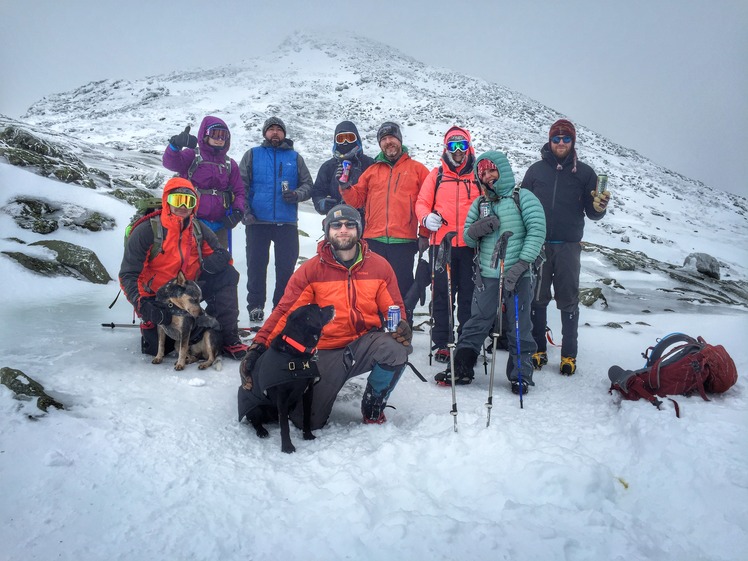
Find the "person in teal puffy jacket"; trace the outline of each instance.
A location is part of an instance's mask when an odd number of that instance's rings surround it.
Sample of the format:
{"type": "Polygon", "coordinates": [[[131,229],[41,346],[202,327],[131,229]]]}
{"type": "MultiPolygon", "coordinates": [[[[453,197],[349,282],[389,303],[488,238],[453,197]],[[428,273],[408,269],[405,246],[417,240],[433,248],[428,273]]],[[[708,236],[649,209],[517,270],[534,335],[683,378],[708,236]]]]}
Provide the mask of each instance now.
{"type": "MultiPolygon", "coordinates": [[[[478,249],[480,276],[474,292],[470,318],[464,327],[456,347],[454,362],[456,384],[468,384],[473,381],[475,365],[482,346],[496,319],[499,308],[499,284],[503,281],[503,296],[506,306],[504,323],[509,350],[506,373],[514,392],[519,393],[521,378],[522,392],[526,393],[529,385],[533,385],[531,356],[537,348],[533,338],[530,313],[534,280],[532,265],[540,254],[545,238],[546,225],[544,210],[537,197],[527,190],[518,190],[515,201],[515,178],[506,155],[498,151],[490,151],[478,156],[474,167],[476,179],[484,194],[471,204],[464,226],[463,234],[466,245],[478,249]],[[494,257],[498,241],[507,234],[503,279],[501,278],[500,261],[494,257]],[[517,334],[515,330],[515,315],[518,315],[521,376],[517,368],[517,334]],[[487,216],[481,216],[481,203],[487,203],[490,208],[487,216]],[[515,293],[518,298],[518,309],[515,311],[515,293]]],[[[437,375],[437,382],[451,383],[451,373],[437,375]]]]}

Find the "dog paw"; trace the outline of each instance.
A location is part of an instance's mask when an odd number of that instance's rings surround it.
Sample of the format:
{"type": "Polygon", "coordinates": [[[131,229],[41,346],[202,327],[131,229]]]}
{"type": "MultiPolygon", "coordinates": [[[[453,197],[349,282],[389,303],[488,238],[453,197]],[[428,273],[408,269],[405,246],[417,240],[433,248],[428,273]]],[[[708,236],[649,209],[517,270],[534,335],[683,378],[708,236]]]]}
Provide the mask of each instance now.
{"type": "Polygon", "coordinates": [[[182,364],[176,363],[174,368],[175,370],[180,371],[184,370],[184,365],[182,364]]]}
{"type": "Polygon", "coordinates": [[[161,364],[163,360],[163,358],[157,358],[159,357],[152,359],[152,364],[161,364]]]}
{"type": "Polygon", "coordinates": [[[269,436],[269,432],[263,427],[258,427],[260,428],[256,428],[256,435],[260,438],[266,438],[269,436]]]}
{"type": "Polygon", "coordinates": [[[282,452],[287,453],[293,453],[297,450],[293,444],[288,444],[290,445],[283,445],[282,448],[282,452]]]}
{"type": "Polygon", "coordinates": [[[303,436],[304,440],[313,440],[317,437],[310,432],[306,433],[304,433],[303,436]]]}

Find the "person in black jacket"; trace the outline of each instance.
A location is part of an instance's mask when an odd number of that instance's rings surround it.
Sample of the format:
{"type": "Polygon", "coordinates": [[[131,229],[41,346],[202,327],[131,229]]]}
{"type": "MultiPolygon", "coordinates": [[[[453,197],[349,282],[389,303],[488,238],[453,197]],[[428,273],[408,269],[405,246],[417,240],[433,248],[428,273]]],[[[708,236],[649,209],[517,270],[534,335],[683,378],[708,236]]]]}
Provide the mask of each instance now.
{"type": "MultiPolygon", "coordinates": [[[[314,206],[318,213],[325,215],[342,200],[339,189],[340,184],[339,179],[344,172],[344,161],[350,162],[349,177],[350,184],[355,184],[362,173],[374,162],[373,158],[364,154],[360,136],[355,124],[350,121],[343,121],[336,126],[334,134],[332,151],[333,157],[322,164],[318,172],[311,194],[314,206]]],[[[357,210],[363,215],[362,209],[357,210]]]]}
{"type": "Polygon", "coordinates": [[[596,192],[597,176],[591,167],[577,159],[575,127],[569,120],[561,119],[552,124],[549,134],[549,141],[541,150],[541,160],[531,165],[524,176],[522,186],[535,194],[543,206],[546,216],[546,231],[545,252],[547,260],[543,266],[532,306],[533,336],[539,348],[533,356],[533,366],[539,370],[548,362],[546,341],[547,307],[551,299],[551,285],[562,320],[562,339],[560,373],[567,375],[575,373],[578,342],[580,258],[585,215],[592,220],[600,220],[605,214],[610,195],[607,190],[599,196],[596,192]]]}

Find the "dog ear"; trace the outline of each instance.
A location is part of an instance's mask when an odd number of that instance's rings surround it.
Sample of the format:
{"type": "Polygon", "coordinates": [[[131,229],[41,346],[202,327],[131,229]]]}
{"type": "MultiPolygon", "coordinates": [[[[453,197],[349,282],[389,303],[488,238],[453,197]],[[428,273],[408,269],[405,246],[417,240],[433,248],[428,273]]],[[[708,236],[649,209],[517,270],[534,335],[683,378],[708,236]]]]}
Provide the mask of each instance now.
{"type": "Polygon", "coordinates": [[[321,309],[321,316],[323,319],[323,325],[325,325],[334,319],[335,315],[335,309],[333,305],[328,305],[321,309]]]}
{"type": "Polygon", "coordinates": [[[185,286],[186,282],[187,282],[186,278],[183,273],[180,269],[176,278],[177,280],[177,284],[180,286],[185,286]]]}

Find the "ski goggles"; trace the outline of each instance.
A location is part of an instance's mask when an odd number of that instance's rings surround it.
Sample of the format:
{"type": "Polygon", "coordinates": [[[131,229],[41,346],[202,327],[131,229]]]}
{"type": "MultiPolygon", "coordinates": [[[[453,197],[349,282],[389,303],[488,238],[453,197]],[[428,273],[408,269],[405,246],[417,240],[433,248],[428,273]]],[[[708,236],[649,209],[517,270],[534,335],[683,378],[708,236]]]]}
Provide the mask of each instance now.
{"type": "Polygon", "coordinates": [[[354,143],[357,141],[357,137],[355,133],[351,132],[342,132],[335,135],[335,142],[338,144],[350,143],[354,143]]]}
{"type": "Polygon", "coordinates": [[[465,140],[459,140],[457,141],[451,141],[447,142],[445,146],[448,152],[452,153],[457,151],[461,151],[463,152],[467,151],[470,145],[469,141],[465,140]]]}
{"type": "Polygon", "coordinates": [[[167,203],[171,206],[175,207],[179,207],[183,206],[189,209],[193,209],[197,203],[197,198],[194,194],[178,193],[170,193],[167,197],[167,203]]]}
{"type": "Polygon", "coordinates": [[[330,229],[334,230],[338,230],[345,226],[348,229],[357,229],[357,223],[353,221],[334,221],[329,224],[330,229]]]}
{"type": "Polygon", "coordinates": [[[566,135],[562,136],[556,135],[551,138],[551,142],[554,144],[558,144],[562,142],[563,140],[563,143],[567,144],[572,142],[572,138],[570,135],[566,135]]]}
{"type": "Polygon", "coordinates": [[[228,129],[219,125],[215,125],[208,128],[205,135],[214,140],[223,141],[228,140],[230,135],[228,129]]]}

